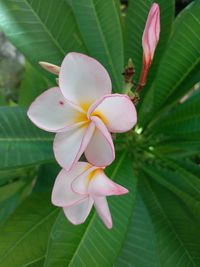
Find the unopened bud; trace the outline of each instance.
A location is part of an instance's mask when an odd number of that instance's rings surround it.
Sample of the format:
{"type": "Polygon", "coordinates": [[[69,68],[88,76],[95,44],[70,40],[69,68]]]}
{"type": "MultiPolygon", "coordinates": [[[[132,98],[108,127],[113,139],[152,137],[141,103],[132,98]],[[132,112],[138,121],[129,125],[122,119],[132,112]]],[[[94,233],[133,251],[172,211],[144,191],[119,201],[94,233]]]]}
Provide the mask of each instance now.
{"type": "Polygon", "coordinates": [[[56,75],[59,75],[60,69],[60,67],[56,65],[46,62],[42,62],[40,61],[39,63],[41,67],[48,71],[49,72],[56,75]]]}
{"type": "Polygon", "coordinates": [[[151,7],[147,20],[143,34],[142,40],[143,52],[143,63],[146,68],[149,68],[152,62],[155,50],[159,40],[160,30],[160,9],[158,4],[154,3],[151,7]]]}

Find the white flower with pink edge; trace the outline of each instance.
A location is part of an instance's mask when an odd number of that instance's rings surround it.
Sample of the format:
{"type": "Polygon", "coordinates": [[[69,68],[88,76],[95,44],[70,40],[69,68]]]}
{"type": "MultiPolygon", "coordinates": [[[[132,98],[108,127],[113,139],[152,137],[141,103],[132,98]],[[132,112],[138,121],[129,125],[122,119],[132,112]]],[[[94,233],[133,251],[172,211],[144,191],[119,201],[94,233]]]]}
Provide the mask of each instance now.
{"type": "Polygon", "coordinates": [[[128,190],[120,185],[117,184],[108,178],[105,174],[103,168],[93,166],[88,163],[84,162],[79,162],[75,164],[72,170],[68,172],[66,170],[62,169],[58,175],[55,182],[52,193],[52,203],[55,205],[63,208],[65,215],[71,223],[76,224],[80,224],[84,222],[88,216],[91,210],[94,204],[98,214],[108,229],[112,228],[112,220],[110,212],[106,198],[106,196],[117,195],[122,195],[128,193],[128,190]]]}
{"type": "MultiPolygon", "coordinates": [[[[128,131],[136,124],[137,118],[136,109],[128,96],[121,94],[111,94],[111,80],[106,70],[99,62],[92,58],[85,55],[73,52],[66,55],[60,68],[51,64],[52,72],[59,73],[59,87],[55,87],[48,90],[39,96],[31,105],[28,111],[28,115],[32,122],[40,128],[50,132],[56,132],[53,147],[55,157],[58,162],[64,169],[69,170],[73,167],[84,152],[88,161],[95,166],[103,167],[108,165],[115,159],[115,152],[112,138],[110,133],[124,132],[128,131]]],[[[49,67],[47,62],[47,69],[49,67]]]]}

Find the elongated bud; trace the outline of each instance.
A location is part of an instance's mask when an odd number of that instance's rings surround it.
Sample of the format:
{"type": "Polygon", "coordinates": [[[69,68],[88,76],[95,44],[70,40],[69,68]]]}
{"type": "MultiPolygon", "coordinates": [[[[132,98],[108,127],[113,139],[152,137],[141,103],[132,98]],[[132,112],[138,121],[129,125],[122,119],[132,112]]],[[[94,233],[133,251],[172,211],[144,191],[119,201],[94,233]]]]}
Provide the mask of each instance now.
{"type": "Polygon", "coordinates": [[[155,50],[159,40],[160,30],[160,9],[158,4],[154,3],[151,7],[147,20],[143,34],[142,38],[143,56],[143,67],[140,76],[138,87],[137,86],[136,91],[138,94],[141,90],[143,86],[145,86],[148,73],[150,66],[152,62],[155,50]]]}
{"type": "Polygon", "coordinates": [[[46,62],[44,62],[40,61],[39,63],[41,67],[48,71],[49,72],[56,75],[59,75],[60,69],[60,67],[56,65],[46,62]]]}
{"type": "Polygon", "coordinates": [[[143,52],[143,63],[146,68],[149,68],[152,62],[155,50],[159,40],[160,30],[160,9],[158,4],[156,3],[154,3],[151,7],[147,20],[143,34],[142,40],[143,52]]]}

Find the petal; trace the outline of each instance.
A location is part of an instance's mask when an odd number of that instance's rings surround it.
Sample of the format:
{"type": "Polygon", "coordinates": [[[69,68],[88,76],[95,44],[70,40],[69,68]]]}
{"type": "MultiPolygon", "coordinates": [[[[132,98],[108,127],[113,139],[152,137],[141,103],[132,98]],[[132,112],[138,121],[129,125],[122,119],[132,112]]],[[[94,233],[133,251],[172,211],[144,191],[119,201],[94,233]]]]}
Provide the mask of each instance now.
{"type": "Polygon", "coordinates": [[[65,215],[71,223],[76,224],[74,225],[80,224],[84,222],[88,216],[90,212],[94,202],[92,199],[92,198],[89,197],[87,198],[81,202],[72,206],[65,208],[63,208],[65,215]]]}
{"type": "Polygon", "coordinates": [[[90,167],[84,172],[79,175],[75,178],[71,185],[72,189],[75,193],[82,194],[88,194],[88,188],[89,182],[90,182],[94,172],[98,167],[90,165],[90,167]]]}
{"type": "Polygon", "coordinates": [[[55,181],[52,193],[52,197],[51,199],[53,204],[60,207],[66,207],[78,202],[87,197],[76,193],[71,189],[71,184],[75,177],[76,177],[86,170],[88,168],[89,164],[84,162],[78,162],[70,172],[65,171],[67,170],[62,169],[58,175],[55,181]]]}
{"type": "Polygon", "coordinates": [[[95,173],[93,177],[93,178],[89,184],[88,192],[93,196],[103,196],[116,195],[120,195],[128,193],[128,190],[120,185],[119,185],[108,178],[105,174],[102,169],[99,169],[94,172],[95,173]]]}
{"type": "Polygon", "coordinates": [[[64,59],[62,63],[59,78],[59,84],[62,92],[65,97],[69,100],[75,103],[80,104],[90,104],[95,101],[100,97],[106,94],[111,93],[111,81],[109,76],[105,68],[96,60],[92,58],[82,54],[73,52],[68,54],[64,59]]]}
{"type": "Polygon", "coordinates": [[[41,67],[48,71],[49,72],[56,75],[59,75],[60,69],[60,67],[56,65],[46,62],[40,61],[39,63],[41,67]]]}
{"type": "Polygon", "coordinates": [[[80,117],[82,113],[77,110],[68,103],[61,93],[60,89],[57,86],[48,90],[43,93],[38,97],[36,99],[31,105],[28,111],[28,116],[32,122],[40,128],[52,132],[56,132],[64,130],[75,127],[80,124],[76,118],[80,117]]]}
{"type": "Polygon", "coordinates": [[[59,164],[65,169],[69,171],[77,161],[78,161],[82,154],[85,150],[93,134],[95,128],[94,123],[91,122],[90,124],[87,123],[75,129],[73,129],[69,131],[61,133],[57,133],[54,140],[53,148],[55,156],[55,157],[59,164]]]}
{"type": "Polygon", "coordinates": [[[112,219],[108,205],[107,201],[105,197],[95,197],[94,200],[94,205],[96,209],[98,214],[104,223],[107,227],[109,229],[113,228],[112,227],[112,219]]]}
{"type": "Polygon", "coordinates": [[[103,97],[91,106],[88,112],[88,117],[90,118],[92,116],[97,116],[102,119],[102,120],[107,127],[110,132],[125,132],[130,130],[136,124],[137,120],[137,115],[135,107],[130,99],[127,95],[117,94],[111,94],[113,95],[108,95],[103,97]]]}
{"type": "Polygon", "coordinates": [[[142,42],[144,57],[144,63],[148,65],[150,65],[153,58],[155,49],[159,40],[160,28],[160,12],[159,5],[156,3],[154,3],[151,7],[150,11],[149,12],[145,27],[142,38],[142,42]]]}
{"type": "Polygon", "coordinates": [[[85,155],[87,159],[92,165],[100,167],[104,167],[110,164],[111,164],[115,157],[115,152],[113,143],[112,138],[106,127],[103,122],[99,118],[94,116],[92,119],[96,126],[94,133],[85,151],[85,155]]]}

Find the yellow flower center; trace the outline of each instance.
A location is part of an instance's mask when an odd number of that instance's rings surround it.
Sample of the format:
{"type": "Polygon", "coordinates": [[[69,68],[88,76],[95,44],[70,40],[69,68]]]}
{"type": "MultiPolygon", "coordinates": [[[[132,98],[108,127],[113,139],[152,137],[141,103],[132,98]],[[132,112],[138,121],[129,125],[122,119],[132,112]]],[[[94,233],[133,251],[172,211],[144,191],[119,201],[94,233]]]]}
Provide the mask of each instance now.
{"type": "Polygon", "coordinates": [[[94,177],[94,176],[102,173],[102,169],[99,168],[95,170],[88,174],[87,179],[89,183],[94,177]]]}
{"type": "MultiPolygon", "coordinates": [[[[77,121],[75,122],[84,122],[88,123],[89,121],[88,116],[87,118],[87,113],[89,108],[91,105],[91,103],[81,103],[80,106],[83,110],[84,111],[83,113],[81,112],[78,113],[75,120],[77,121]]],[[[97,110],[94,110],[91,114],[91,116],[96,116],[101,119],[104,123],[106,126],[108,123],[108,122],[103,113],[97,110]]]]}
{"type": "Polygon", "coordinates": [[[97,110],[96,110],[92,112],[91,116],[96,116],[101,119],[104,123],[106,126],[108,123],[108,122],[104,115],[103,114],[103,113],[97,110]]]}

